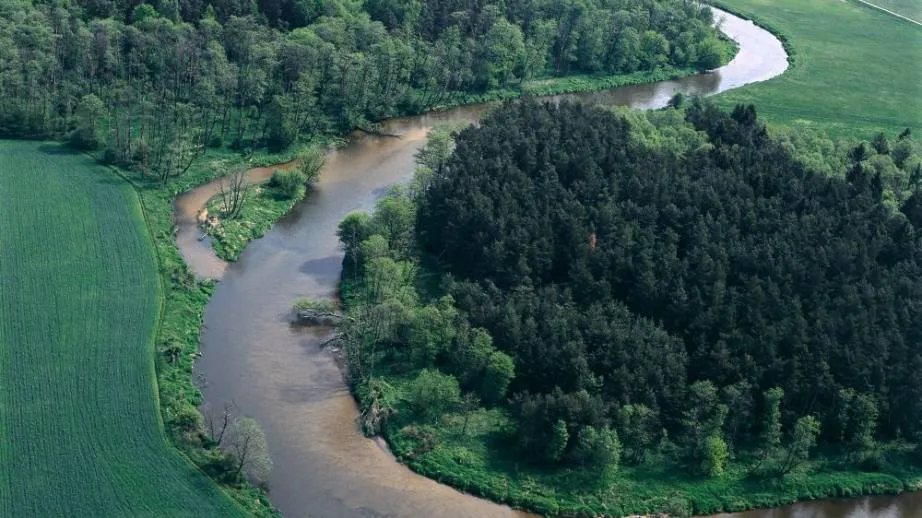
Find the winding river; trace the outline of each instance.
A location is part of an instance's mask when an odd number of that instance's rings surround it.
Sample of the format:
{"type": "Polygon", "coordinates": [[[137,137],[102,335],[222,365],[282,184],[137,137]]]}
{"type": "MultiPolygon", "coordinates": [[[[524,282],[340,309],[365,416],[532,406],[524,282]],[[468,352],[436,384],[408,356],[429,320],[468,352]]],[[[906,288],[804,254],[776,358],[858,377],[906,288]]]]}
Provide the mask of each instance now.
{"type": "MultiPolygon", "coordinates": [[[[330,154],[320,179],[308,198],[277,224],[265,237],[250,244],[236,263],[228,265],[215,257],[207,240],[198,240],[195,214],[216,191],[216,184],[204,185],[180,196],[174,204],[178,243],[190,267],[200,276],[222,279],[207,308],[201,340],[202,357],[195,368],[208,403],[218,406],[233,401],[242,413],[254,417],[265,430],[274,464],[270,498],[286,517],[500,517],[528,515],[462,493],[415,474],[397,462],[377,442],[363,437],[356,424],[357,409],[330,354],[318,346],[330,331],[289,326],[291,304],[300,297],[335,297],[342,256],[335,233],[338,222],[350,211],[372,209],[375,201],[391,184],[406,181],[414,169],[414,156],[432,125],[449,121],[478,121],[487,108],[476,105],[413,117],[391,119],[383,123],[383,131],[399,138],[353,133],[348,145],[330,154]]],[[[663,106],[675,93],[709,95],[779,75],[788,67],[781,43],[769,33],[740,18],[715,10],[723,19],[722,30],[741,45],[739,53],[730,64],[714,72],[671,81],[586,94],[553,97],[601,104],[651,108],[663,106]]],[[[786,508],[730,515],[723,518],[830,518],[921,517],[922,496],[912,495],[904,497],[800,504],[786,508]]],[[[271,169],[254,169],[250,173],[252,180],[267,180],[271,169]]]]}

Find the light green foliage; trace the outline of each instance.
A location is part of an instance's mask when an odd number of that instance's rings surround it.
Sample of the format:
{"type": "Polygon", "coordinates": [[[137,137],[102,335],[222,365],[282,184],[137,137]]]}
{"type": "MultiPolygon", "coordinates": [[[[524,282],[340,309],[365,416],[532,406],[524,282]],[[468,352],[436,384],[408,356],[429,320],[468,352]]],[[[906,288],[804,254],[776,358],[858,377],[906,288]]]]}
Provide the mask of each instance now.
{"type": "Polygon", "coordinates": [[[356,384],[355,394],[363,409],[360,419],[363,432],[366,436],[375,436],[381,434],[384,423],[394,412],[399,400],[399,393],[391,384],[379,377],[371,377],[360,383],[356,384]]]}
{"type": "Polygon", "coordinates": [[[486,36],[487,40],[487,83],[489,88],[496,88],[510,83],[515,78],[522,76],[525,62],[525,44],[521,29],[517,26],[504,19],[500,18],[492,27],[486,36]]]}
{"type": "Polygon", "coordinates": [[[294,308],[300,310],[315,310],[329,312],[335,312],[338,308],[334,302],[327,300],[318,300],[305,298],[299,300],[294,304],[294,308]]]}
{"type": "Polygon", "coordinates": [[[416,206],[410,198],[407,189],[401,186],[392,187],[391,192],[377,203],[375,212],[372,218],[372,224],[376,232],[384,236],[392,249],[396,252],[398,257],[405,257],[409,253],[413,238],[416,206]]]}
{"type": "Polygon", "coordinates": [[[460,404],[461,398],[460,388],[456,378],[433,369],[423,369],[416,377],[408,387],[406,397],[414,411],[429,421],[438,421],[443,414],[453,410],[460,404]]]}
{"type": "Polygon", "coordinates": [[[436,174],[441,174],[442,168],[454,149],[454,145],[453,132],[461,128],[449,125],[444,125],[432,129],[427,136],[426,144],[417,152],[415,158],[416,162],[419,166],[427,168],[436,174]]]}
{"type": "Polygon", "coordinates": [[[257,485],[266,483],[272,468],[272,462],[269,455],[268,444],[264,433],[255,420],[251,418],[246,417],[236,421],[230,433],[229,442],[229,449],[235,458],[237,475],[245,474],[250,481],[257,485]]]}
{"type": "MultiPolygon", "coordinates": [[[[243,512],[198,470],[167,445],[160,422],[154,378],[153,341],[158,321],[161,292],[155,255],[135,192],[128,183],[81,155],[69,155],[53,144],[0,141],[0,388],[0,516],[236,516],[243,512]]],[[[201,426],[193,406],[170,406],[167,415],[173,426],[191,429],[201,426]]],[[[184,353],[177,361],[189,362],[184,353]]]]}
{"type": "Polygon", "coordinates": [[[480,328],[472,328],[466,325],[461,325],[456,333],[453,347],[450,352],[450,358],[456,369],[459,379],[464,387],[477,390],[480,395],[487,404],[495,404],[501,402],[505,395],[508,387],[515,375],[515,367],[512,358],[493,347],[492,338],[488,332],[480,328]]]}
{"type": "Polygon", "coordinates": [[[853,1],[829,0],[722,0],[717,2],[745,15],[753,15],[762,22],[780,31],[795,49],[795,66],[780,77],[727,92],[717,97],[723,104],[756,103],[760,116],[770,122],[802,128],[816,128],[829,135],[866,138],[880,131],[892,134],[908,127],[919,128],[922,124],[922,68],[916,65],[922,62],[922,28],[853,1]]]}
{"type": "Polygon", "coordinates": [[[359,258],[363,261],[369,261],[380,258],[388,257],[390,253],[390,247],[386,238],[379,234],[375,234],[362,241],[359,247],[360,254],[359,258]]]}
{"type": "Polygon", "coordinates": [[[415,365],[424,366],[432,366],[435,362],[437,356],[449,349],[455,338],[455,320],[457,316],[457,311],[453,306],[450,297],[443,297],[437,304],[424,306],[413,310],[408,327],[406,341],[411,356],[415,365]]]}
{"type": "Polygon", "coordinates": [[[702,467],[702,471],[710,477],[717,477],[723,474],[725,470],[726,463],[729,457],[729,452],[728,447],[724,439],[718,435],[711,435],[706,439],[705,446],[705,452],[702,467]]]}
{"type": "Polygon", "coordinates": [[[325,163],[326,158],[323,149],[317,146],[311,146],[305,151],[299,154],[297,159],[298,163],[298,170],[304,178],[305,183],[310,183],[316,181],[319,177],[325,163]]]}
{"type": "Polygon", "coordinates": [[[577,434],[571,455],[572,460],[578,464],[590,466],[602,470],[616,471],[621,457],[622,447],[616,432],[608,427],[598,428],[590,426],[581,426],[577,434]]]}
{"type": "Polygon", "coordinates": [[[712,70],[718,68],[721,64],[724,51],[720,41],[716,37],[712,37],[706,39],[699,44],[697,50],[697,64],[700,69],[705,70],[712,70]]]}
{"type": "Polygon", "coordinates": [[[642,34],[640,44],[641,51],[640,58],[642,67],[648,69],[656,69],[666,66],[668,62],[668,54],[670,46],[668,40],[661,34],[655,31],[648,30],[642,34]]]}
{"type": "Polygon", "coordinates": [[[415,266],[411,263],[403,261],[396,261],[390,257],[384,256],[369,259],[365,266],[365,278],[366,300],[376,304],[391,300],[398,301],[405,306],[411,307],[418,303],[417,294],[410,283],[415,273],[415,266]]]}
{"type": "Polygon", "coordinates": [[[361,256],[361,252],[360,248],[362,244],[371,234],[371,216],[365,212],[350,212],[339,224],[337,230],[337,235],[340,241],[344,245],[346,256],[351,262],[350,266],[355,269],[358,269],[361,256]]]}
{"type": "Polygon", "coordinates": [[[624,460],[630,464],[643,464],[647,451],[657,442],[661,433],[655,412],[648,407],[640,404],[622,406],[618,414],[618,427],[624,448],[624,460]]]}
{"type": "Polygon", "coordinates": [[[623,107],[613,108],[616,114],[624,117],[630,122],[632,129],[630,137],[632,142],[653,149],[671,152],[675,155],[680,155],[690,149],[696,149],[710,145],[705,134],[684,123],[684,113],[678,110],[663,110],[644,112],[623,107]]]}
{"type": "Polygon", "coordinates": [[[719,403],[717,387],[709,380],[694,382],[689,388],[682,419],[684,434],[683,440],[684,448],[684,453],[689,462],[699,464],[705,460],[707,454],[708,442],[711,437],[720,436],[721,432],[728,410],[726,405],[719,403]]]}
{"type": "Polygon", "coordinates": [[[780,469],[780,474],[785,474],[790,472],[809,458],[811,450],[815,447],[820,431],[820,423],[813,415],[800,417],[795,423],[786,458],[780,469]]]}
{"type": "Polygon", "coordinates": [[[272,176],[271,182],[273,186],[278,188],[285,197],[290,198],[300,198],[303,194],[307,178],[300,170],[290,170],[288,171],[276,170],[272,176]]]}
{"type": "Polygon", "coordinates": [[[140,23],[148,19],[159,17],[159,14],[155,8],[149,4],[145,3],[138,4],[132,12],[132,22],[136,24],[140,23]]]}

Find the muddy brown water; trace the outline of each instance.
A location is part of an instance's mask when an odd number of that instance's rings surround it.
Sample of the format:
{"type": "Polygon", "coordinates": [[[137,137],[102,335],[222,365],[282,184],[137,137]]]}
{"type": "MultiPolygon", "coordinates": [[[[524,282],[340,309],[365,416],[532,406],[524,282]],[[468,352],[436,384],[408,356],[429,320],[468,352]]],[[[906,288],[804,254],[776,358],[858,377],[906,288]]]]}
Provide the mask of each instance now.
{"type": "MultiPolygon", "coordinates": [[[[236,263],[228,265],[216,258],[196,227],[196,213],[219,188],[215,182],[181,195],[175,203],[178,243],[189,266],[200,276],[222,279],[207,308],[201,341],[202,357],[195,368],[208,404],[218,407],[233,400],[241,413],[255,418],[265,430],[275,467],[270,480],[272,502],[288,517],[507,517],[528,515],[462,493],[415,474],[397,462],[379,443],[363,437],[356,424],[357,409],[330,354],[318,346],[331,331],[290,327],[291,304],[300,297],[335,297],[342,255],[335,233],[338,222],[351,210],[369,210],[390,185],[408,180],[414,168],[414,156],[432,125],[453,121],[477,122],[486,110],[486,106],[469,106],[442,112],[385,121],[382,131],[400,138],[355,133],[348,145],[330,154],[320,179],[309,196],[263,238],[250,244],[236,263]]],[[[734,61],[717,71],[677,80],[580,95],[554,96],[551,100],[574,99],[592,103],[650,108],[663,106],[674,93],[708,95],[780,75],[787,67],[786,56],[778,39],[749,22],[718,11],[724,19],[722,30],[741,45],[734,61]]],[[[814,502],[778,509],[726,515],[721,518],[922,518],[922,496],[910,495],[896,498],[814,502]]],[[[254,182],[269,178],[271,167],[250,171],[254,182]]]]}

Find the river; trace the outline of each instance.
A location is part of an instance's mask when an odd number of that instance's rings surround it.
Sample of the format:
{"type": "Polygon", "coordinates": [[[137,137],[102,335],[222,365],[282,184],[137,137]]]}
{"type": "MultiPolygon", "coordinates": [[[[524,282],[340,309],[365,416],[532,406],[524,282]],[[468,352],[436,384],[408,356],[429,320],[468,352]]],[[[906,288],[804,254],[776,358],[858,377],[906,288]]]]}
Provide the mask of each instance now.
{"type": "MultiPolygon", "coordinates": [[[[217,189],[212,183],[180,196],[176,202],[177,241],[191,269],[202,277],[222,278],[206,310],[201,339],[202,357],[195,367],[208,403],[219,407],[232,400],[241,413],[255,418],[265,430],[274,464],[270,482],[270,498],[286,517],[508,517],[529,515],[464,494],[410,472],[376,442],[362,436],[356,424],[357,408],[331,355],[318,346],[330,331],[289,326],[292,302],[303,297],[335,297],[342,256],[335,234],[337,223],[351,210],[369,210],[389,185],[407,180],[414,170],[414,156],[432,125],[450,121],[478,121],[487,107],[469,106],[441,112],[384,121],[382,130],[399,138],[354,133],[347,145],[331,154],[317,184],[304,202],[281,220],[265,237],[250,244],[236,263],[227,265],[213,255],[207,240],[197,240],[196,212],[217,189]]],[[[780,75],[787,67],[786,55],[779,40],[746,20],[715,10],[724,19],[721,29],[740,44],[740,52],[730,64],[714,72],[655,84],[634,86],[594,93],[551,97],[603,104],[650,108],[663,106],[676,93],[708,95],[780,75]]],[[[722,518],[819,518],[922,517],[919,495],[905,497],[801,504],[787,508],[729,515],[722,518]]],[[[253,180],[267,179],[270,169],[252,170],[253,180]]]]}

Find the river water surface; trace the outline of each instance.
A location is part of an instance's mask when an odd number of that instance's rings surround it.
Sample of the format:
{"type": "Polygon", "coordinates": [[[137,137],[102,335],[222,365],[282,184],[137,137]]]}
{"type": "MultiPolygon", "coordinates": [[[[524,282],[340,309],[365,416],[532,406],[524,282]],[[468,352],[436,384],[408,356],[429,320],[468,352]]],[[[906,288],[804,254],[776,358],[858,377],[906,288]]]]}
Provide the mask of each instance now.
{"type": "MultiPolygon", "coordinates": [[[[218,187],[211,183],[178,197],[175,206],[178,244],[191,268],[200,276],[222,279],[206,310],[201,346],[204,355],[195,368],[208,404],[219,407],[233,401],[241,413],[255,418],[265,431],[275,466],[270,481],[272,502],[288,517],[511,517],[525,514],[462,493],[415,474],[395,461],[379,444],[362,436],[356,424],[357,409],[330,354],[318,346],[331,331],[290,327],[292,302],[303,297],[335,297],[342,256],[335,233],[338,222],[351,210],[369,210],[389,185],[408,180],[414,169],[414,154],[423,144],[429,128],[444,121],[478,121],[487,107],[471,106],[420,116],[384,121],[382,131],[400,138],[355,133],[348,145],[332,153],[311,194],[264,237],[250,244],[236,263],[226,265],[212,254],[207,240],[197,240],[196,213],[218,187]]],[[[719,11],[723,31],[740,44],[740,52],[730,64],[716,71],[678,80],[550,99],[574,99],[601,104],[651,108],[663,106],[676,93],[708,95],[777,76],[787,68],[786,56],[779,40],[749,22],[719,11]]],[[[922,499],[915,495],[906,497],[803,504],[787,508],[723,516],[737,518],[921,518],[922,499]]],[[[272,171],[258,168],[250,176],[255,180],[265,180],[272,171]]]]}

